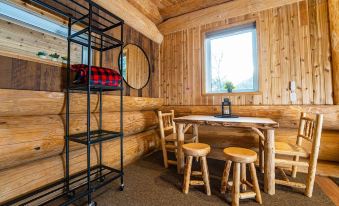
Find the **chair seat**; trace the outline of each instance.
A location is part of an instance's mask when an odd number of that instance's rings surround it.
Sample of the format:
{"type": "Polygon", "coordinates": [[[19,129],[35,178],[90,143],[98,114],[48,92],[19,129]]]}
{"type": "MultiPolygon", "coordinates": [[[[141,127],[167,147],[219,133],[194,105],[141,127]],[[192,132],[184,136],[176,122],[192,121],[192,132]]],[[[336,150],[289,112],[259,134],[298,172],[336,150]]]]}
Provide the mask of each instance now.
{"type": "Polygon", "coordinates": [[[182,146],[184,153],[185,154],[189,156],[200,157],[206,156],[210,151],[211,149],[209,145],[208,144],[200,143],[187,143],[189,144],[185,144],[182,146]]]}
{"type": "Polygon", "coordinates": [[[223,152],[224,152],[226,159],[232,161],[232,162],[243,163],[251,163],[255,162],[257,158],[257,154],[255,151],[243,148],[237,147],[227,147],[229,148],[225,148],[223,152]]]}
{"type": "Polygon", "coordinates": [[[296,155],[302,157],[309,157],[309,152],[302,147],[294,144],[292,144],[285,142],[275,142],[275,153],[278,154],[283,155],[294,156],[296,155]]]}
{"type": "MultiPolygon", "coordinates": [[[[196,137],[194,136],[192,135],[194,134],[185,134],[184,137],[184,142],[187,143],[193,143],[196,137]]],[[[173,133],[165,137],[165,141],[172,142],[178,141],[177,140],[177,133],[173,133]]]]}

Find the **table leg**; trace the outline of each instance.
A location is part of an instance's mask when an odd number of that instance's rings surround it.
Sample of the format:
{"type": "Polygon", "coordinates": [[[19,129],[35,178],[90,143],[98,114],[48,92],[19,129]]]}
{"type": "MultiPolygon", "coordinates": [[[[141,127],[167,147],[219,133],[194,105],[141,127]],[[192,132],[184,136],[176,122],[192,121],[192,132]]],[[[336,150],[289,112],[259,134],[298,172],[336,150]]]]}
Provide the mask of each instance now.
{"type": "Polygon", "coordinates": [[[194,124],[192,125],[193,129],[193,137],[196,137],[196,142],[198,143],[199,142],[198,135],[198,124],[194,124]]]}
{"type": "Polygon", "coordinates": [[[177,172],[180,174],[182,174],[184,166],[184,155],[182,150],[182,146],[184,143],[184,124],[180,123],[179,125],[178,123],[178,128],[177,143],[178,141],[177,150],[177,172]]]}
{"type": "Polygon", "coordinates": [[[265,192],[271,195],[275,195],[275,142],[274,129],[267,129],[265,142],[264,149],[264,156],[265,154],[264,161],[264,168],[265,172],[264,181],[264,188],[265,192]]]}

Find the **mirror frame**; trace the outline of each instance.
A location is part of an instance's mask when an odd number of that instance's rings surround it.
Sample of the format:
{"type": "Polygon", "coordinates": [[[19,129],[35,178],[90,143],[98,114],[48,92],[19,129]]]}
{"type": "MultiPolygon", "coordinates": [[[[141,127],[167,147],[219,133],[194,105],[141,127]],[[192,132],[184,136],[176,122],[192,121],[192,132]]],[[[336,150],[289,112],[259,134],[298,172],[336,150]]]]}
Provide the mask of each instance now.
{"type": "Polygon", "coordinates": [[[139,45],[132,43],[128,43],[122,48],[124,48],[129,45],[132,45],[137,47],[142,51],[146,58],[148,64],[148,68],[149,72],[146,83],[140,88],[138,89],[133,87],[127,82],[122,73],[121,61],[120,60],[122,56],[122,53],[123,51],[120,52],[118,59],[119,72],[123,79],[126,84],[127,85],[131,88],[138,90],[140,90],[146,87],[148,84],[150,80],[151,72],[151,67],[149,59],[146,53],[143,48],[142,49],[139,45]]]}

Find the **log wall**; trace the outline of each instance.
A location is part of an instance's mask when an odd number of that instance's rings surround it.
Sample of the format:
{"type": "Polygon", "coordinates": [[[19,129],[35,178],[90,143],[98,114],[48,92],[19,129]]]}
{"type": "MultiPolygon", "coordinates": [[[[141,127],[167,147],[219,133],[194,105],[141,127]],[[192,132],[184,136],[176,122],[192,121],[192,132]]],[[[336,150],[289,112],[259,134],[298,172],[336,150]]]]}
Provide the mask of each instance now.
{"type": "MultiPolygon", "coordinates": [[[[64,159],[65,111],[65,93],[57,92],[18,90],[0,89],[0,203],[52,182],[64,176],[64,159]]],[[[123,114],[125,139],[124,144],[124,159],[126,164],[155,149],[158,144],[158,134],[155,130],[158,122],[155,110],[159,109],[163,103],[162,99],[152,98],[132,97],[124,96],[124,110],[123,114]]],[[[77,93],[71,95],[71,112],[70,133],[78,133],[86,131],[86,94],[77,93]]],[[[119,105],[119,97],[108,94],[104,94],[103,99],[103,129],[114,131],[119,131],[120,118],[119,105]]],[[[71,172],[72,174],[86,168],[86,148],[81,144],[70,142],[71,172]]],[[[119,139],[103,143],[103,155],[105,164],[119,166],[119,139]]],[[[97,129],[99,124],[98,103],[98,96],[93,93],[91,104],[92,111],[91,120],[91,129],[97,129]]],[[[98,146],[92,146],[92,165],[96,164],[98,157],[98,146]]]]}
{"type": "MultiPolygon", "coordinates": [[[[192,14],[187,14],[188,20],[181,19],[183,24],[188,26],[177,31],[177,27],[173,28],[174,32],[168,32],[171,28],[167,28],[161,48],[160,97],[164,97],[166,105],[220,105],[222,98],[229,97],[234,105],[287,105],[292,104],[289,96],[290,92],[289,87],[290,81],[296,81],[297,101],[293,104],[333,104],[332,76],[328,12],[327,0],[305,0],[296,3],[239,16],[227,17],[228,13],[233,15],[237,13],[235,8],[229,8],[231,12],[222,12],[216,22],[197,25],[199,17],[205,22],[208,15],[218,15],[202,11],[192,14]],[[229,27],[233,25],[245,23],[251,21],[257,21],[260,87],[258,93],[235,93],[230,96],[224,95],[202,95],[203,61],[203,32],[229,27]],[[194,22],[194,26],[191,26],[190,22],[194,22]]],[[[231,2],[231,6],[237,2],[231,2]]]]}

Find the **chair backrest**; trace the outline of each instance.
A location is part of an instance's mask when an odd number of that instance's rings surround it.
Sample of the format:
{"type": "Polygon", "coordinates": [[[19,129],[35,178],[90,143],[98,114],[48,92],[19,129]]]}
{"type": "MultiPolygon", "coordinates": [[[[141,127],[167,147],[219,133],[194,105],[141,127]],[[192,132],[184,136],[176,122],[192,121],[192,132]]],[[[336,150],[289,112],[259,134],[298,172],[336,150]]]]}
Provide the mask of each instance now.
{"type": "Polygon", "coordinates": [[[303,139],[304,139],[312,143],[312,153],[317,150],[319,150],[323,121],[323,114],[316,114],[314,119],[310,117],[304,112],[302,112],[300,117],[298,133],[297,140],[297,145],[301,146],[302,140],[303,139]]]}
{"type": "Polygon", "coordinates": [[[174,121],[173,122],[174,116],[174,110],[170,110],[170,112],[168,113],[163,113],[160,111],[158,111],[159,126],[161,135],[161,138],[164,138],[165,136],[165,131],[172,130],[172,133],[176,133],[176,129],[174,121]]]}

